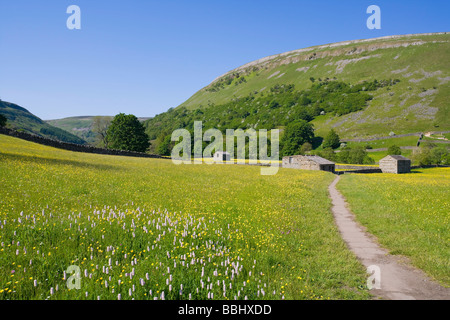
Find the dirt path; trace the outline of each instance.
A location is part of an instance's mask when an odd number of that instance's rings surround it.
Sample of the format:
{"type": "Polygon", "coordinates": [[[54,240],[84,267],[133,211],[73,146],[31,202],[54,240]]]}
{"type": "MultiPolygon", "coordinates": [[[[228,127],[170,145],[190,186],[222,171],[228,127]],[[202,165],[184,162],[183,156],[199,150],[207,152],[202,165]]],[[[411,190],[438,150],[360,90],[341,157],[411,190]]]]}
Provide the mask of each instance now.
{"type": "Polygon", "coordinates": [[[443,287],[429,279],[422,271],[413,267],[403,258],[390,255],[387,250],[380,247],[375,237],[366,232],[364,228],[355,221],[354,216],[347,208],[345,200],[335,186],[341,178],[338,176],[329,187],[329,192],[333,204],[332,211],[337,225],[342,237],[351,251],[352,251],[367,269],[370,265],[379,267],[380,273],[380,289],[372,288],[371,293],[380,298],[394,300],[450,300],[450,289],[443,287]]]}

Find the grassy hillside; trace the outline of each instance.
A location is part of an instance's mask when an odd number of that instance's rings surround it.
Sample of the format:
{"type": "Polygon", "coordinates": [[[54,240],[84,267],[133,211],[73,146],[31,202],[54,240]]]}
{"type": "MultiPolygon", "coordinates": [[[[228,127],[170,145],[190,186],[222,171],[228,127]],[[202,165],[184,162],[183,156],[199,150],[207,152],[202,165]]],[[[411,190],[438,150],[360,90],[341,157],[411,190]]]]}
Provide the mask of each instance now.
{"type": "MultiPolygon", "coordinates": [[[[96,135],[92,130],[92,126],[95,116],[79,116],[77,117],[72,117],[60,119],[52,120],[46,120],[47,123],[55,127],[62,129],[71,133],[86,141],[88,144],[94,145],[98,142],[96,135]]],[[[145,121],[150,118],[139,118],[140,121],[145,121]]]]}
{"type": "Polygon", "coordinates": [[[15,129],[45,137],[71,143],[81,144],[85,144],[85,140],[62,129],[50,125],[31,113],[26,109],[15,104],[3,101],[0,100],[0,114],[4,115],[8,119],[7,126],[15,129]]]}
{"type": "MultiPolygon", "coordinates": [[[[183,119],[201,118],[206,109],[214,108],[220,110],[223,119],[230,115],[225,111],[230,109],[235,122],[258,128],[258,120],[274,116],[266,111],[257,102],[259,97],[270,94],[272,88],[294,85],[297,92],[307,91],[311,90],[312,85],[333,80],[346,83],[352,86],[366,82],[396,79],[401,80],[393,86],[387,86],[371,92],[372,99],[361,109],[344,115],[335,111],[315,116],[312,122],[315,126],[317,135],[324,136],[332,127],[345,139],[367,137],[386,136],[393,130],[396,134],[426,131],[441,131],[450,130],[448,98],[450,94],[450,34],[423,34],[419,35],[398,36],[346,42],[313,47],[289,52],[265,58],[249,63],[227,73],[196,93],[176,109],[177,114],[168,115],[164,114],[147,122],[148,130],[164,130],[165,118],[170,118],[170,123],[177,122],[178,126],[189,125],[183,119]],[[251,114],[251,109],[256,109],[258,114],[254,120],[247,119],[248,114],[232,108],[229,104],[235,104],[248,99],[247,106],[238,106],[251,114]]],[[[308,106],[297,101],[292,104],[284,106],[284,119],[295,120],[295,116],[308,106]]],[[[272,126],[284,126],[283,122],[277,120],[272,126]]],[[[311,101],[311,107],[325,101],[311,101]]]]}
{"type": "Polygon", "coordinates": [[[333,221],[327,187],[334,177],[331,173],[282,169],[275,176],[262,176],[258,167],[234,165],[175,165],[169,160],[147,159],[75,153],[35,144],[0,134],[0,238],[0,299],[117,299],[119,294],[123,300],[160,298],[164,291],[166,299],[178,299],[181,283],[183,299],[207,299],[210,293],[214,299],[349,299],[369,299],[365,270],[345,245],[333,221]],[[82,274],[80,290],[67,290],[63,272],[71,265],[79,266],[82,274]]]}
{"type": "Polygon", "coordinates": [[[47,123],[53,126],[64,130],[70,132],[75,135],[86,141],[88,143],[93,145],[96,141],[96,137],[95,133],[91,131],[93,121],[93,117],[88,116],[86,117],[80,116],[82,117],[73,117],[54,120],[46,120],[47,123]]]}

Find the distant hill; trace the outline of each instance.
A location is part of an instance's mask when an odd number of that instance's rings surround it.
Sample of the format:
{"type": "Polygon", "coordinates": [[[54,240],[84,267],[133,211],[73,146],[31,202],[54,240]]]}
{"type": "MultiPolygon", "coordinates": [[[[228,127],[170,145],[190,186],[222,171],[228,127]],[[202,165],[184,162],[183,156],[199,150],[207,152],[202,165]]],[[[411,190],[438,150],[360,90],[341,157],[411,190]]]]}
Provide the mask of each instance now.
{"type": "Polygon", "coordinates": [[[75,135],[84,140],[88,143],[92,145],[96,143],[96,134],[91,130],[94,116],[82,116],[78,117],[72,117],[60,119],[52,120],[46,120],[47,123],[55,127],[62,129],[75,135]]]}
{"type": "Polygon", "coordinates": [[[200,90],[178,107],[146,121],[145,125],[151,138],[155,139],[177,128],[191,128],[194,120],[201,120],[207,127],[226,128],[245,128],[264,129],[283,128],[286,124],[300,118],[309,119],[315,126],[316,134],[323,137],[333,127],[343,139],[364,138],[387,136],[392,132],[396,134],[450,130],[450,105],[448,101],[450,94],[450,33],[426,34],[394,36],[373,39],[349,41],[301,49],[263,58],[237,68],[215,79],[211,84],[200,90]]]}
{"type": "Polygon", "coordinates": [[[53,126],[45,122],[38,117],[29,112],[27,109],[12,103],[0,100],[0,114],[2,114],[8,119],[7,126],[11,128],[40,136],[65,142],[80,144],[86,144],[85,140],[71,133],[59,128],[53,126]]]}
{"type": "MultiPolygon", "coordinates": [[[[46,120],[47,123],[55,127],[62,129],[75,135],[84,140],[91,145],[95,145],[97,142],[96,134],[92,130],[92,126],[95,116],[78,116],[76,117],[71,117],[59,119],[51,120],[46,120]]],[[[150,118],[137,118],[141,121],[145,121],[150,118]]],[[[109,117],[107,116],[101,116],[104,117],[109,117]]]]}

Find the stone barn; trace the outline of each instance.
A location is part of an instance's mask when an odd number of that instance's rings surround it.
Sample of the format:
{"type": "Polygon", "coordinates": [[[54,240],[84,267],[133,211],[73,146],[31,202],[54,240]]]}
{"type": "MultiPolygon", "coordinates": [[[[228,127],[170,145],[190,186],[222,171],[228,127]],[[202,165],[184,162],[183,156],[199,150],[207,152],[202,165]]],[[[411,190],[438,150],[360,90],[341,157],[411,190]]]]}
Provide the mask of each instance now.
{"type": "Polygon", "coordinates": [[[230,161],[230,154],[228,152],[220,151],[216,151],[214,155],[214,161],[220,161],[218,162],[226,161],[230,161]]]}
{"type": "Polygon", "coordinates": [[[399,155],[389,155],[379,161],[379,166],[383,173],[393,173],[397,174],[404,173],[410,173],[411,171],[411,160],[403,156],[399,155]]]}
{"type": "Polygon", "coordinates": [[[286,168],[290,168],[308,170],[318,170],[331,172],[335,173],[335,163],[321,157],[317,156],[309,156],[296,155],[292,156],[283,157],[282,163],[282,167],[286,168]]]}

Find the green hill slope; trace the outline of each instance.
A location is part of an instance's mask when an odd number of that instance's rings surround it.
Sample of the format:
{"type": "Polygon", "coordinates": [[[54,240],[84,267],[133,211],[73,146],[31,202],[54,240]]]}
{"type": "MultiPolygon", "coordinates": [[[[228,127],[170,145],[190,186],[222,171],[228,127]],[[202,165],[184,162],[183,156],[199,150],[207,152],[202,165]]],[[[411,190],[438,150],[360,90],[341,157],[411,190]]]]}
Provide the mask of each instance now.
{"type": "MultiPolygon", "coordinates": [[[[385,37],[376,39],[349,41],[297,50],[265,58],[246,64],[227,73],[196,93],[176,109],[157,116],[146,123],[149,134],[155,139],[165,131],[169,131],[176,127],[190,127],[195,119],[209,122],[207,126],[222,128],[240,128],[270,129],[283,126],[307,111],[313,116],[312,122],[316,129],[316,135],[324,136],[332,127],[345,139],[386,136],[392,131],[398,134],[436,130],[441,131],[450,129],[449,113],[450,107],[447,101],[450,93],[450,34],[440,33],[385,37]],[[327,108],[327,97],[304,103],[304,98],[312,90],[314,85],[323,84],[325,89],[330,82],[346,83],[350,88],[359,84],[393,79],[400,80],[394,85],[383,86],[371,91],[362,89],[363,93],[370,94],[371,98],[345,114],[338,112],[339,108],[327,108]],[[266,99],[269,94],[273,100],[277,100],[275,88],[286,88],[287,85],[295,85],[294,94],[277,102],[276,108],[267,108],[271,102],[266,99]],[[315,107],[316,111],[322,109],[322,116],[311,111],[315,107]],[[217,122],[220,119],[233,118],[223,123],[217,122]],[[271,123],[262,120],[272,118],[271,123]]],[[[345,107],[349,102],[345,99],[336,99],[336,95],[346,96],[349,91],[340,90],[333,92],[333,103],[335,107],[345,107]]]]}
{"type": "Polygon", "coordinates": [[[28,110],[18,105],[0,100],[0,114],[3,114],[8,120],[7,126],[17,130],[21,130],[26,132],[31,133],[44,137],[59,140],[65,142],[80,144],[85,144],[86,141],[66,131],[51,125],[45,122],[38,117],[29,112],[28,110]]]}
{"type": "Polygon", "coordinates": [[[94,117],[92,116],[82,116],[78,117],[72,117],[54,120],[46,120],[47,123],[51,125],[59,128],[69,132],[77,136],[85,141],[90,144],[95,144],[96,140],[96,134],[92,130],[92,125],[94,117]]]}

